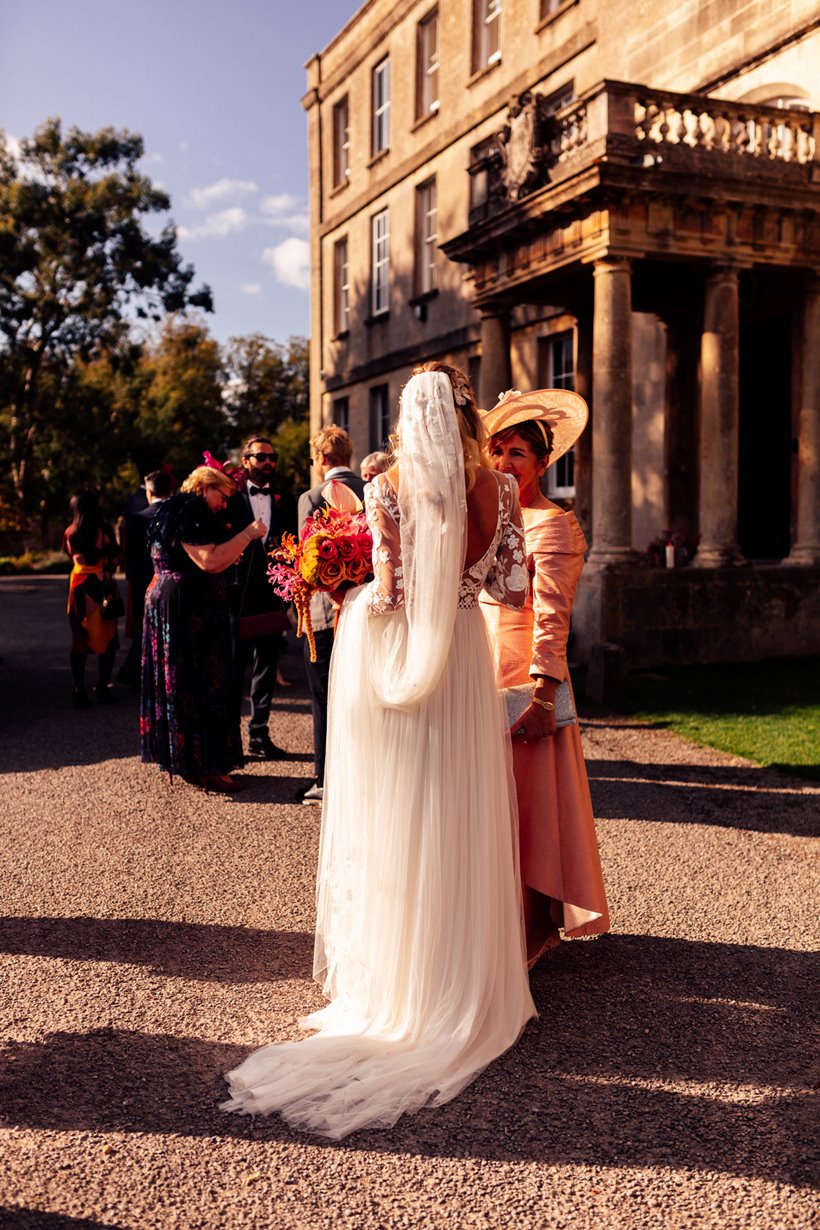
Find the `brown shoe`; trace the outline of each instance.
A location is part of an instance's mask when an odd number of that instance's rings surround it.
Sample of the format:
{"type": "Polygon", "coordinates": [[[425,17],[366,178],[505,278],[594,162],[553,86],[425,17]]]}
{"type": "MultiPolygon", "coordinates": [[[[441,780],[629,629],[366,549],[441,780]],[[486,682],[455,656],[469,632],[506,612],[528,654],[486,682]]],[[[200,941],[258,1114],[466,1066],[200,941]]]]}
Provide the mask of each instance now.
{"type": "Polygon", "coordinates": [[[237,780],[229,775],[206,775],[202,777],[200,785],[208,792],[213,792],[225,794],[234,794],[240,792],[245,788],[244,783],[237,780]]]}

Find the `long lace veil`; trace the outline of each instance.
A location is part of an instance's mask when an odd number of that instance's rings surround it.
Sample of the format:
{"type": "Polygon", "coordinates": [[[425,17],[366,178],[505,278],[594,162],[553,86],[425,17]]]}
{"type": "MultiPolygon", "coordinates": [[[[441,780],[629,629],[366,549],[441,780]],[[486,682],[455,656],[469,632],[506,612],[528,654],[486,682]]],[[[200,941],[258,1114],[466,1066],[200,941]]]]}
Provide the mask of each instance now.
{"type": "Polygon", "coordinates": [[[393,707],[407,707],[421,702],[433,691],[441,676],[451,645],[466,549],[466,498],[463,453],[450,379],[443,372],[426,372],[413,376],[403,390],[398,427],[400,536],[404,591],[403,617],[397,620],[393,615],[382,621],[381,635],[372,636],[371,682],[383,704],[393,707]]]}

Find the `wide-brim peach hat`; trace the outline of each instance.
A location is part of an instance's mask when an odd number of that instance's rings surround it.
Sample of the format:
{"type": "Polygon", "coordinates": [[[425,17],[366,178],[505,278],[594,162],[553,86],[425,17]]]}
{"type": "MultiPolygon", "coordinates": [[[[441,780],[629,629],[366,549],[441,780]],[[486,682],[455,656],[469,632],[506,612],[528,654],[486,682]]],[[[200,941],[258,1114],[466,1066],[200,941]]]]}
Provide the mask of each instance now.
{"type": "Polygon", "coordinates": [[[550,425],[553,435],[553,449],[548,460],[548,466],[553,464],[573,446],[585,429],[588,419],[588,407],[586,401],[578,394],[566,389],[542,389],[524,393],[514,390],[501,394],[498,403],[492,409],[482,412],[484,427],[490,437],[506,429],[529,420],[543,421],[550,425]]]}

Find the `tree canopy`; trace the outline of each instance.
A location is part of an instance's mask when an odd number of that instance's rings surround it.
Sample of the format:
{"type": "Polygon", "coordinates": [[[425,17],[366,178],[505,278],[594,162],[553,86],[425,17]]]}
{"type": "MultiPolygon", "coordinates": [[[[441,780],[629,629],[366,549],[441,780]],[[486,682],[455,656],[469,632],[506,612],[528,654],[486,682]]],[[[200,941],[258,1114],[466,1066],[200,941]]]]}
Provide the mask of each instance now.
{"type": "Polygon", "coordinates": [[[43,398],[45,385],[59,386],[75,360],[87,362],[121,342],[133,317],[158,321],[166,312],[180,312],[190,307],[213,310],[209,287],[191,290],[195,270],[181,261],[172,224],[153,236],[143,223],[151,216],[169,210],[170,199],[139,172],[137,164],[143,153],[142,137],[108,127],[91,134],[72,127],[64,136],[59,119],[49,119],[13,154],[0,133],[0,346],[4,367],[4,413],[9,463],[16,496],[27,511],[33,511],[36,441],[53,397],[43,398]]]}
{"type": "Polygon", "coordinates": [[[59,120],[51,119],[13,153],[0,131],[0,522],[22,524],[33,516],[62,518],[70,493],[86,486],[100,489],[113,516],[146,472],[166,464],[180,479],[200,462],[203,449],[225,458],[253,431],[274,437],[281,454],[276,483],[287,501],[308,482],[308,342],[297,336],[281,344],[258,333],[232,339],[223,347],[209,334],[205,313],[214,309],[208,286],[193,290],[194,269],[181,260],[172,223],[159,227],[154,217],[169,210],[170,199],[138,171],[144,145],[139,135],[107,128],[90,134],[73,127],[64,134],[59,120]]]}

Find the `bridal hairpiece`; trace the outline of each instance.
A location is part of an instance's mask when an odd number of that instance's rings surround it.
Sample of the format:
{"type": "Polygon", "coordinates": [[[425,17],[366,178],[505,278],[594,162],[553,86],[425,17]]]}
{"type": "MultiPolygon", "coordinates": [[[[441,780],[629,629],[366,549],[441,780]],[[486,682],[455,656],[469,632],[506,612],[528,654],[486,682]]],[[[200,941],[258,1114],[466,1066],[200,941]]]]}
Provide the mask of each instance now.
{"type": "Polygon", "coordinates": [[[470,399],[468,391],[468,383],[466,378],[461,372],[455,372],[451,378],[451,382],[453,390],[453,398],[456,405],[461,406],[466,405],[470,399]]]}

